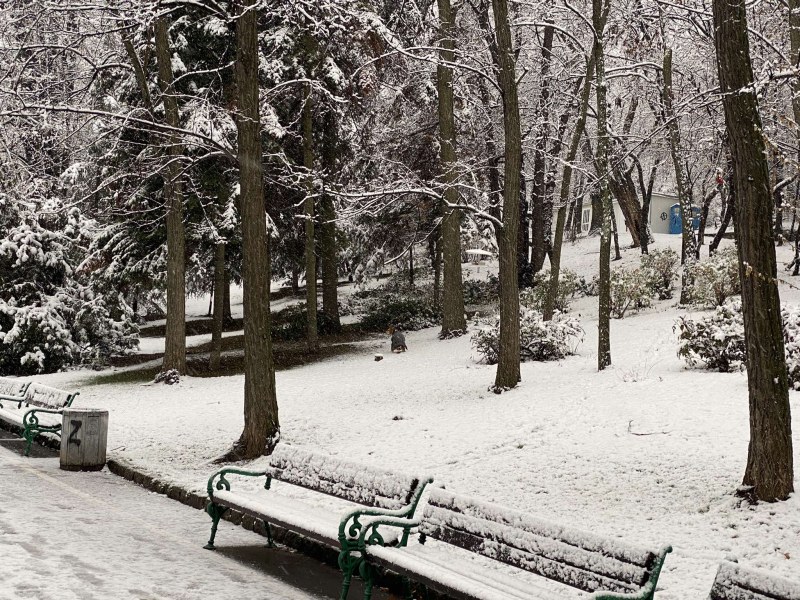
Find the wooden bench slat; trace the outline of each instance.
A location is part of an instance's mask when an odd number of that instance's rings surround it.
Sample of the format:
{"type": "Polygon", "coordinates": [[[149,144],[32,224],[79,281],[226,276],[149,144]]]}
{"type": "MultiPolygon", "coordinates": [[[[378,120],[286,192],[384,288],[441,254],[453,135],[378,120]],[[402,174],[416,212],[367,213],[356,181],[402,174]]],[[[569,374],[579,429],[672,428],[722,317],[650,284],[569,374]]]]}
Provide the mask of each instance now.
{"type": "Polygon", "coordinates": [[[20,399],[24,397],[26,390],[30,383],[17,379],[13,379],[0,377],[0,398],[11,399],[20,399]]]}
{"type": "Polygon", "coordinates": [[[269,472],[278,480],[364,505],[395,510],[408,505],[419,482],[419,478],[403,475],[392,471],[373,468],[310,451],[300,447],[280,444],[271,455],[269,472]]]}
{"type": "Polygon", "coordinates": [[[27,389],[24,404],[29,405],[58,410],[70,406],[77,393],[72,393],[45,385],[33,383],[27,389]]]}
{"type": "Polygon", "coordinates": [[[733,562],[724,561],[719,568],[710,595],[711,600],[800,600],[800,583],[789,580],[766,571],[743,567],[733,562]]]}

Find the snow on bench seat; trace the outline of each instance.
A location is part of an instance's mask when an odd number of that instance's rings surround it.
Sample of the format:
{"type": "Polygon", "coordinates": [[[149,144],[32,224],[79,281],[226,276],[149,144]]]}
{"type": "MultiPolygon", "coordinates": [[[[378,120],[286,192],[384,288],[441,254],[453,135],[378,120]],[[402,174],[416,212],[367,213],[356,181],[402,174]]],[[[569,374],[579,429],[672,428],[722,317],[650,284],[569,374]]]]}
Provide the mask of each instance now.
{"type": "MultiPolygon", "coordinates": [[[[223,490],[214,493],[214,502],[286,529],[298,532],[327,545],[336,545],[338,540],[339,525],[343,512],[337,512],[275,493],[265,494],[262,500],[223,490]]],[[[399,538],[396,534],[389,538],[393,543],[399,538]]],[[[350,510],[358,508],[350,503],[350,510]]],[[[342,505],[342,511],[347,510],[342,505]]]]}
{"type": "Polygon", "coordinates": [[[0,407],[0,419],[23,429],[23,436],[26,441],[25,455],[28,455],[32,443],[36,436],[42,433],[60,435],[61,425],[61,411],[65,408],[70,406],[79,393],[73,393],[36,383],[32,383],[26,387],[24,397],[21,401],[6,403],[0,407]]]}
{"type": "Polygon", "coordinates": [[[709,596],[710,600],[800,600],[800,581],[792,581],[775,575],[768,571],[746,568],[732,562],[724,561],[720,566],[709,596]]]}
{"type": "Polygon", "coordinates": [[[463,599],[538,598],[539,591],[530,592],[531,584],[519,588],[514,582],[536,575],[534,580],[554,582],[552,592],[560,596],[581,597],[578,591],[622,594],[639,593],[643,599],[652,597],[663,560],[669,548],[654,551],[572,529],[517,511],[439,489],[431,490],[419,527],[419,542],[397,549],[366,545],[365,559],[400,572],[440,592],[463,599]],[[421,547],[429,538],[435,542],[431,550],[421,547]]]}
{"type": "MultiPolygon", "coordinates": [[[[245,471],[234,468],[223,469],[212,475],[208,482],[209,503],[206,510],[212,519],[212,533],[206,548],[213,549],[218,521],[226,510],[233,509],[264,521],[268,525],[272,523],[337,548],[359,532],[372,514],[400,514],[410,510],[407,516],[411,516],[425,484],[420,478],[355,463],[286,444],[280,444],[270,457],[268,467],[263,471],[245,471]],[[264,490],[256,496],[230,491],[229,475],[265,478],[264,490]],[[365,519],[361,523],[356,517],[365,519]]],[[[396,543],[400,534],[389,529],[384,538],[387,543],[396,543]]]]}

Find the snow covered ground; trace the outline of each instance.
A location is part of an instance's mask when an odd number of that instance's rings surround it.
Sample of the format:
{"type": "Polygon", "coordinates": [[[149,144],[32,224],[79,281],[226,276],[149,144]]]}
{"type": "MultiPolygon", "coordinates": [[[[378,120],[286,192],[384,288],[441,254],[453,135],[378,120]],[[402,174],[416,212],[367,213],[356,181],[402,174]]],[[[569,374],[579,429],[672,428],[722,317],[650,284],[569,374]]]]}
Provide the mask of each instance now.
{"type": "Polygon", "coordinates": [[[203,550],[201,540],[207,535],[210,521],[205,514],[133,485],[108,473],[68,473],[58,469],[58,458],[24,458],[9,449],[0,447],[0,467],[3,473],[3,501],[0,510],[0,563],[2,567],[0,600],[32,599],[37,600],[183,600],[203,598],[246,598],[256,600],[308,600],[339,597],[340,573],[304,557],[264,547],[264,538],[223,522],[225,541],[235,547],[214,552],[203,550]]]}
{"type": "MultiPolygon", "coordinates": [[[[748,440],[748,408],[746,375],[687,370],[676,354],[677,344],[673,326],[680,312],[674,300],[612,322],[612,369],[596,372],[596,298],[583,298],[574,303],[572,313],[579,315],[587,335],[574,356],[558,362],[522,364],[522,385],[500,396],[488,392],[496,368],[478,363],[468,337],[439,342],[436,328],[407,334],[408,353],[388,354],[388,342],[363,344],[357,353],[277,373],[282,439],[351,459],[412,472],[430,472],[451,490],[472,495],[607,536],[655,546],[670,542],[676,550],[667,560],[658,595],[662,600],[705,599],[720,560],[726,556],[797,579],[800,573],[800,495],[775,505],[741,506],[732,494],[744,473],[748,440]],[[387,359],[375,363],[373,353],[384,352],[387,359]]],[[[93,385],[94,374],[83,370],[37,378],[46,383],[82,391],[75,405],[104,407],[110,409],[109,455],[200,490],[215,467],[209,462],[229,448],[242,429],[243,377],[183,378],[178,386],[127,384],[93,385]]],[[[598,240],[594,238],[565,247],[564,265],[589,278],[597,270],[598,240]]],[[[800,394],[791,392],[796,449],[800,447],[800,394]]],[[[783,301],[800,303],[799,292],[783,285],[783,301]]],[[[658,236],[656,247],[679,244],[678,236],[658,236]]],[[[492,266],[468,267],[475,277],[485,278],[492,266]]],[[[623,263],[638,263],[638,250],[627,250],[623,263]]],[[[779,258],[788,260],[789,248],[779,248],[779,258]]]]}

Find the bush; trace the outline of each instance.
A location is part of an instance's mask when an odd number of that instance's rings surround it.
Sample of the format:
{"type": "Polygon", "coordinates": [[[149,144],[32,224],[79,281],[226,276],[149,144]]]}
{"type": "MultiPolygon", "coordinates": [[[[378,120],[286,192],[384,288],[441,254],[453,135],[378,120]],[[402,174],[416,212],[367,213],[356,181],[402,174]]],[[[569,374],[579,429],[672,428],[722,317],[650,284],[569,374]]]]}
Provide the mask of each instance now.
{"type": "MultiPolygon", "coordinates": [[[[520,296],[520,302],[524,307],[542,312],[550,287],[550,270],[537,273],[533,280],[533,287],[523,290],[520,296]]],[[[563,313],[568,312],[572,300],[581,289],[579,279],[576,273],[568,269],[561,269],[558,288],[553,309],[563,313]]]]}
{"type": "MultiPolygon", "coordinates": [[[[297,305],[289,307],[274,315],[271,329],[272,333],[272,339],[276,341],[297,341],[307,338],[307,310],[305,302],[297,305]]],[[[319,335],[329,335],[337,333],[341,330],[332,318],[324,312],[317,311],[317,330],[319,335]]]]}
{"type": "Polygon", "coordinates": [[[611,273],[611,311],[614,318],[622,319],[629,309],[638,310],[651,306],[652,300],[652,294],[651,282],[646,272],[640,268],[634,269],[614,269],[611,273]]]}
{"type": "MultiPolygon", "coordinates": [[[[574,353],[574,348],[583,337],[583,331],[577,319],[556,312],[550,321],[544,321],[540,312],[521,307],[520,314],[520,349],[522,362],[557,360],[574,353]]],[[[487,364],[497,364],[499,352],[499,334],[500,316],[496,315],[487,319],[476,322],[480,329],[472,335],[472,344],[487,364]]]]}
{"type": "Polygon", "coordinates": [[[684,316],[680,317],[674,328],[679,331],[679,343],[678,356],[683,358],[689,366],[694,367],[703,362],[707,369],[723,372],[737,371],[744,368],[746,357],[743,320],[740,301],[736,300],[717,307],[713,314],[697,319],[684,316]]]}
{"type": "Polygon", "coordinates": [[[499,278],[492,274],[485,280],[466,279],[463,283],[464,303],[467,305],[483,305],[493,303],[499,301],[500,285],[499,278]]]}
{"type": "Polygon", "coordinates": [[[690,282],[689,299],[691,303],[703,306],[722,306],[729,297],[741,294],[741,286],[737,250],[733,247],[729,247],[716,253],[703,262],[695,261],[686,265],[688,278],[690,282]]]}
{"type": "Polygon", "coordinates": [[[419,291],[389,292],[368,300],[364,307],[364,315],[361,320],[362,328],[373,331],[384,331],[391,325],[406,331],[413,331],[441,324],[440,314],[433,306],[427,293],[419,291]]]}
{"type": "Polygon", "coordinates": [[[659,300],[672,299],[673,283],[677,275],[677,269],[679,262],[679,256],[672,248],[667,248],[662,250],[655,250],[641,257],[641,268],[647,281],[647,284],[652,294],[656,296],[659,300]]]}

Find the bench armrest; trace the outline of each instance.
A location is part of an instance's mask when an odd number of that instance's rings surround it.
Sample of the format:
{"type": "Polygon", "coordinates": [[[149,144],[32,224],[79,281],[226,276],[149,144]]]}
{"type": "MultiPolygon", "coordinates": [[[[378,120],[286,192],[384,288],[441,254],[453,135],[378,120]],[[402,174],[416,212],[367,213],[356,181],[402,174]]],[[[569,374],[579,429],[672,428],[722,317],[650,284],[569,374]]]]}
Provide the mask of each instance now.
{"type": "Polygon", "coordinates": [[[214,490],[221,490],[230,491],[230,484],[227,479],[227,475],[232,474],[250,477],[255,477],[266,476],[265,489],[269,489],[271,481],[271,475],[266,471],[252,471],[227,467],[216,472],[208,479],[207,487],[208,497],[213,501],[214,490]]]}
{"type": "MultiPolygon", "coordinates": [[[[32,426],[39,426],[39,421],[36,413],[40,413],[62,415],[62,410],[39,408],[29,408],[23,416],[23,426],[27,427],[32,426]]],[[[60,422],[58,425],[58,429],[60,429],[60,422]]],[[[50,426],[46,429],[52,429],[50,426]]]]}
{"type": "Polygon", "coordinates": [[[378,530],[378,526],[385,526],[401,528],[403,532],[398,544],[401,548],[407,545],[408,538],[412,529],[419,527],[422,520],[419,518],[402,518],[386,516],[378,516],[376,517],[367,519],[357,539],[357,548],[363,551],[370,545],[385,545],[383,537],[378,530]]]}
{"type": "MultiPolygon", "coordinates": [[[[361,508],[353,510],[342,517],[339,528],[339,540],[343,550],[353,545],[353,540],[359,540],[363,542],[367,529],[373,530],[371,536],[380,536],[376,529],[381,523],[382,518],[395,520],[406,525],[411,522],[421,498],[427,485],[433,482],[433,478],[429,477],[420,480],[408,505],[399,509],[361,508]],[[366,517],[366,521],[362,523],[362,519],[366,517]]],[[[407,530],[403,536],[403,546],[408,535],[407,530]]]]}
{"type": "Polygon", "coordinates": [[[661,548],[656,557],[647,582],[638,592],[624,593],[605,592],[601,591],[591,595],[591,600],[653,600],[659,576],[667,554],[673,551],[671,546],[666,546],[661,548]]]}

